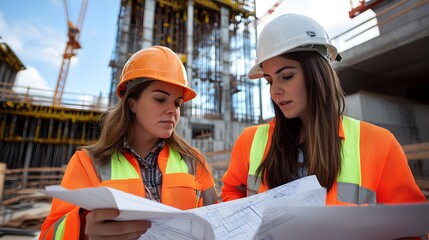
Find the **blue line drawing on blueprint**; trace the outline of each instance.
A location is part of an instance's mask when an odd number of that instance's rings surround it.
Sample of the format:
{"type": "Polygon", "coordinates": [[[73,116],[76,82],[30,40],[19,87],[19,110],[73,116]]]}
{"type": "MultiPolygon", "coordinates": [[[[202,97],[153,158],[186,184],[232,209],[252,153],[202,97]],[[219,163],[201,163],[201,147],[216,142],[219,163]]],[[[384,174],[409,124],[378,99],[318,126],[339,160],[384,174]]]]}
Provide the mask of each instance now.
{"type": "Polygon", "coordinates": [[[161,240],[214,240],[214,234],[210,224],[203,219],[197,216],[187,213],[182,214],[174,214],[172,218],[156,219],[152,220],[152,227],[143,235],[138,240],[154,240],[152,239],[161,240]]]}
{"type": "Polygon", "coordinates": [[[269,206],[266,204],[263,213],[263,218],[262,222],[256,232],[254,239],[262,240],[271,240],[276,238],[272,236],[271,230],[282,226],[295,217],[295,214],[291,213],[290,210],[291,207],[316,206],[325,206],[326,190],[323,188],[308,191],[302,192],[295,195],[293,200],[289,199],[285,201],[280,199],[276,199],[270,202],[269,206]],[[277,204],[281,202],[281,204],[277,204]],[[280,205],[280,207],[276,206],[280,205]]]}
{"type": "Polygon", "coordinates": [[[256,237],[256,233],[260,226],[265,221],[264,227],[268,230],[272,225],[270,220],[273,213],[264,214],[265,205],[274,199],[291,201],[291,204],[320,206],[325,204],[326,190],[321,187],[315,176],[309,176],[280,186],[263,193],[254,195],[249,197],[195,209],[187,210],[187,212],[192,212],[210,222],[215,234],[215,239],[229,239],[233,240],[244,239],[252,239],[256,237]],[[318,189],[320,194],[316,197],[311,197],[318,189]]]}

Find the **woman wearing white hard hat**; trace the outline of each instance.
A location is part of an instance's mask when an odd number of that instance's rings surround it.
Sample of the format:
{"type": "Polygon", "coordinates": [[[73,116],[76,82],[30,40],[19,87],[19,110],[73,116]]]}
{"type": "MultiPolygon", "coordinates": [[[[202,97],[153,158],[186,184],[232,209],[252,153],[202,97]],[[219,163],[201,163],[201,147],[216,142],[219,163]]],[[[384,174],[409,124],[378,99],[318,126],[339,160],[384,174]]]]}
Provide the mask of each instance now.
{"type": "Polygon", "coordinates": [[[382,128],[343,115],[344,105],[344,94],[337,76],[329,61],[341,60],[336,49],[331,43],[323,27],[311,18],[296,14],[286,14],[276,18],[266,25],[260,34],[257,46],[257,60],[247,75],[251,79],[264,78],[270,86],[270,93],[276,117],[269,123],[246,128],[236,141],[232,152],[230,165],[223,178],[222,200],[227,201],[259,193],[305,176],[316,175],[321,185],[327,189],[326,205],[352,205],[422,202],[426,199],[415,182],[404,152],[392,133],[382,128]]]}

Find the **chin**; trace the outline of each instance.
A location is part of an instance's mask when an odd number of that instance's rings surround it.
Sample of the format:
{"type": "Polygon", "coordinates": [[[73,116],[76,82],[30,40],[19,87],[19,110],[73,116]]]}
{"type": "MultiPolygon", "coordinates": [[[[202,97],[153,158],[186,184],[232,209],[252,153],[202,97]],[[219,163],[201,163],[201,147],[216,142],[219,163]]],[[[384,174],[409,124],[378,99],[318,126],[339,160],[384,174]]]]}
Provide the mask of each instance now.
{"type": "Polygon", "coordinates": [[[168,138],[172,135],[172,130],[171,132],[163,133],[159,135],[159,138],[167,139],[168,138]]]}
{"type": "Polygon", "coordinates": [[[296,114],[287,113],[283,113],[284,116],[288,119],[292,119],[298,117],[296,114]]]}

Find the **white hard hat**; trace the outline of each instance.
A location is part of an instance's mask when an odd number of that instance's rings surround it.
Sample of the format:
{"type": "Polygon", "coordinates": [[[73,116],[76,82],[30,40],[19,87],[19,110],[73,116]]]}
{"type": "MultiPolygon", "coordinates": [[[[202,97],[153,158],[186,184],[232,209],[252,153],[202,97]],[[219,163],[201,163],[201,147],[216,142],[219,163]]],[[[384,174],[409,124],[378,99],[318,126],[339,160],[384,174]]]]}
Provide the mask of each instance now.
{"type": "Polygon", "coordinates": [[[314,20],[306,16],[297,14],[286,14],[277,17],[266,25],[260,34],[257,45],[257,57],[255,61],[255,65],[251,68],[248,74],[249,79],[254,79],[263,77],[263,71],[261,67],[261,63],[268,59],[281,55],[288,52],[307,51],[316,51],[329,60],[339,60],[342,58],[338,56],[336,47],[332,45],[326,32],[320,24],[314,20]]]}

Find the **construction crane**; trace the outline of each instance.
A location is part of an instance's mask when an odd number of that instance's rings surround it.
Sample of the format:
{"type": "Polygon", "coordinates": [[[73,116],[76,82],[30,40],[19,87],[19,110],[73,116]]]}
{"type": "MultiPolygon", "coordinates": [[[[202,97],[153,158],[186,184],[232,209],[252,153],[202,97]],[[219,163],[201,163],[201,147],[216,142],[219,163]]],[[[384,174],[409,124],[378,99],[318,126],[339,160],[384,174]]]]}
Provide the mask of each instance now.
{"type": "Polygon", "coordinates": [[[68,41],[67,41],[59,74],[55,90],[52,105],[55,106],[60,106],[68,72],[71,60],[71,58],[75,55],[74,51],[81,48],[79,41],[80,32],[82,28],[83,21],[87,8],[88,0],[82,0],[79,13],[78,18],[75,25],[70,19],[67,0],[64,0],[64,3],[67,21],[68,31],[68,41]]]}
{"type": "Polygon", "coordinates": [[[257,23],[259,24],[260,23],[267,17],[272,14],[275,10],[284,0],[279,0],[269,9],[261,16],[257,19],[257,23]]]}
{"type": "Polygon", "coordinates": [[[352,18],[353,18],[367,10],[377,5],[382,2],[384,0],[350,0],[350,4],[352,8],[349,12],[349,17],[352,18]],[[356,1],[359,3],[356,6],[356,1]]]}

